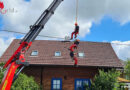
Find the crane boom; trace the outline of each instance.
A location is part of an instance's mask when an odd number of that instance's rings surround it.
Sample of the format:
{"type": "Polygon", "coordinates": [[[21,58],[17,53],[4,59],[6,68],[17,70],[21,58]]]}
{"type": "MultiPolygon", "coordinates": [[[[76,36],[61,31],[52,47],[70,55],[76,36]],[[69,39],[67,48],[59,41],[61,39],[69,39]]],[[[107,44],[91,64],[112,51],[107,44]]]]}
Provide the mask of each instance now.
{"type": "Polygon", "coordinates": [[[30,31],[25,37],[23,40],[26,42],[32,42],[34,39],[35,41],[35,39],[40,32],[44,27],[44,26],[50,18],[54,13],[55,10],[63,0],[54,0],[50,6],[46,9],[35,23],[34,25],[30,27],[30,31]]]}
{"type": "Polygon", "coordinates": [[[24,67],[29,65],[29,63],[27,62],[25,62],[25,60],[24,56],[26,52],[27,50],[28,52],[28,50],[32,44],[32,43],[44,27],[47,22],[54,13],[54,12],[56,9],[60,4],[63,0],[53,0],[53,1],[47,9],[46,9],[35,23],[34,25],[30,26],[30,30],[21,41],[20,44],[20,46],[18,48],[6,63],[4,66],[4,68],[8,68],[7,69],[5,73],[4,77],[1,84],[0,85],[0,90],[10,90],[12,84],[17,78],[19,74],[24,68],[24,67]],[[19,69],[16,73],[16,71],[19,67],[19,69]]]}

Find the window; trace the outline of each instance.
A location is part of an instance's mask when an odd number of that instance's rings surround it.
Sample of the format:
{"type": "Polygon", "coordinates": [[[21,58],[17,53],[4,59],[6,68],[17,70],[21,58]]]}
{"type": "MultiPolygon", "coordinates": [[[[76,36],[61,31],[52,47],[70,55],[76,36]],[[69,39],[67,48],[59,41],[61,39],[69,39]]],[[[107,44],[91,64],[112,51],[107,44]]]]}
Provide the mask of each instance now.
{"type": "Polygon", "coordinates": [[[85,90],[87,89],[85,88],[90,86],[90,79],[75,79],[75,90],[85,90]]]}
{"type": "Polygon", "coordinates": [[[80,57],[84,57],[85,55],[83,52],[79,52],[78,55],[80,57]]]}
{"type": "Polygon", "coordinates": [[[53,78],[51,82],[51,90],[62,90],[62,79],[60,78],[53,78]]]}
{"type": "Polygon", "coordinates": [[[36,51],[32,51],[31,56],[38,56],[38,51],[34,50],[36,51]]]}
{"type": "Polygon", "coordinates": [[[56,57],[61,56],[61,52],[60,51],[56,51],[55,54],[55,56],[58,56],[56,57]]]}

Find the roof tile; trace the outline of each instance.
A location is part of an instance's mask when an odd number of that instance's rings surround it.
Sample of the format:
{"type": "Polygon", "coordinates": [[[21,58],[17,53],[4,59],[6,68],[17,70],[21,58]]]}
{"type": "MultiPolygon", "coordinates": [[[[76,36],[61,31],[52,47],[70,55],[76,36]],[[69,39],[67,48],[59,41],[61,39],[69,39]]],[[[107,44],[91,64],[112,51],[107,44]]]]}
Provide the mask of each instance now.
{"type": "MultiPolygon", "coordinates": [[[[25,55],[26,60],[31,64],[40,65],[74,65],[74,62],[72,62],[71,57],[69,55],[70,51],[68,49],[72,43],[72,42],[55,41],[43,40],[35,40],[32,45],[28,51],[25,55]],[[33,50],[38,50],[38,56],[30,56],[33,50]],[[61,51],[61,57],[55,57],[54,55],[55,51],[61,51]]],[[[85,53],[85,57],[83,58],[78,58],[78,65],[81,66],[91,66],[108,67],[118,67],[122,68],[123,67],[120,61],[114,51],[110,43],[92,42],[80,42],[80,43],[78,47],[77,52],[83,52],[85,53]]],[[[20,40],[16,39],[15,39],[7,49],[5,52],[2,56],[0,60],[1,62],[4,61],[4,62],[8,60],[15,50],[18,48],[20,40]]]]}

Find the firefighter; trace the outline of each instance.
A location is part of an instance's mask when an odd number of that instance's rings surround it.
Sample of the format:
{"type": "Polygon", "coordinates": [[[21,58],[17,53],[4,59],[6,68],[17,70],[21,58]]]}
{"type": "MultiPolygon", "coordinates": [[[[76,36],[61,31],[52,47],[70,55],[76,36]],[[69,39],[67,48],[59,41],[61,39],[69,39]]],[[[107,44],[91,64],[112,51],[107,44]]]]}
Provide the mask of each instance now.
{"type": "Polygon", "coordinates": [[[74,34],[76,39],[77,35],[78,33],[79,35],[79,27],[77,23],[75,23],[75,29],[73,33],[72,31],[71,37],[71,41],[73,38],[73,36],[74,34]]]}
{"type": "Polygon", "coordinates": [[[75,61],[74,66],[77,66],[78,60],[76,56],[76,53],[74,53],[74,49],[77,49],[77,47],[79,44],[79,40],[78,39],[73,42],[75,43],[70,46],[70,55],[73,61],[74,60],[75,61]]]}

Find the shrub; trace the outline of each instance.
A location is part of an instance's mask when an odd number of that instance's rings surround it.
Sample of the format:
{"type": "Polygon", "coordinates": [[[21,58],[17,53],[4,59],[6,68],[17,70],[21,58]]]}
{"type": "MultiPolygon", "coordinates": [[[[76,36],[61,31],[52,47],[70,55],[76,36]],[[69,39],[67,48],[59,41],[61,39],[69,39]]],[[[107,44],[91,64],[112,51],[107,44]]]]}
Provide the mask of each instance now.
{"type": "Polygon", "coordinates": [[[120,73],[114,70],[111,70],[107,72],[102,71],[104,70],[99,70],[99,74],[95,76],[93,83],[91,80],[92,83],[90,87],[91,88],[86,89],[89,90],[114,90],[115,88],[116,85],[117,87],[117,78],[120,74],[120,73]]]}

